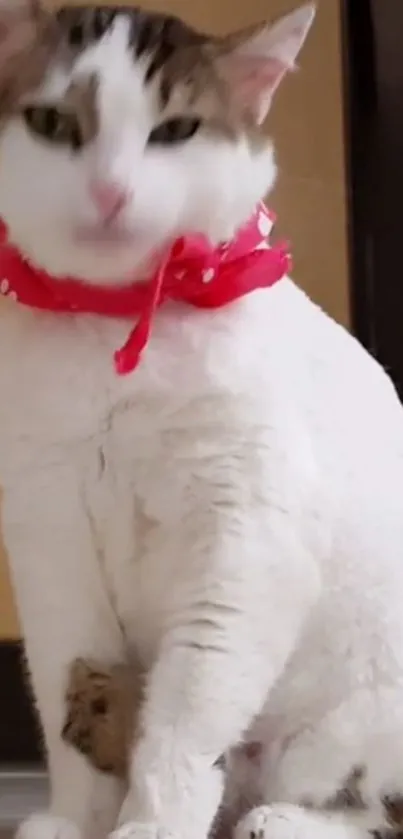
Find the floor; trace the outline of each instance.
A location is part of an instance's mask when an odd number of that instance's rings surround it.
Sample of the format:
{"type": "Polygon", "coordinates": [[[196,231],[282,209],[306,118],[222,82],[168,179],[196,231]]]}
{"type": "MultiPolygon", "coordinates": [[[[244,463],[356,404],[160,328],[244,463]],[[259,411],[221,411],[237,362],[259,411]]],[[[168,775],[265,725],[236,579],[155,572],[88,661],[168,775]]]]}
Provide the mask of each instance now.
{"type": "Polygon", "coordinates": [[[21,770],[14,772],[0,768],[0,839],[10,839],[18,823],[33,812],[42,810],[46,808],[48,788],[46,775],[43,771],[21,770]]]}

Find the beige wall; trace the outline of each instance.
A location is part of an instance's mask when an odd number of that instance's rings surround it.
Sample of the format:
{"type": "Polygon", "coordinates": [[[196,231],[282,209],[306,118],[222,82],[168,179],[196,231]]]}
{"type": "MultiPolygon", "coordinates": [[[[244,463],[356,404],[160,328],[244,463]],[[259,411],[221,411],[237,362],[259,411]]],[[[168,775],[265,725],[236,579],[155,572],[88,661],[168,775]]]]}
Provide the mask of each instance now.
{"type": "MultiPolygon", "coordinates": [[[[278,231],[292,242],[296,277],[301,285],[337,319],[347,324],[349,320],[346,251],[346,229],[343,142],[339,14],[339,0],[320,0],[317,21],[302,56],[301,69],[284,86],[273,109],[268,126],[277,143],[280,174],[278,185],[270,203],[279,214],[278,231]]],[[[274,16],[289,11],[299,0],[286,0],[165,0],[150,2],[143,0],[142,5],[175,12],[207,30],[224,31],[263,19],[269,14],[274,16]]],[[[18,636],[18,627],[12,604],[5,562],[0,548],[0,637],[18,636]]]]}
{"type": "Polygon", "coordinates": [[[0,640],[11,639],[18,637],[18,626],[16,614],[12,597],[10,583],[7,566],[4,553],[0,548],[0,640]]]}

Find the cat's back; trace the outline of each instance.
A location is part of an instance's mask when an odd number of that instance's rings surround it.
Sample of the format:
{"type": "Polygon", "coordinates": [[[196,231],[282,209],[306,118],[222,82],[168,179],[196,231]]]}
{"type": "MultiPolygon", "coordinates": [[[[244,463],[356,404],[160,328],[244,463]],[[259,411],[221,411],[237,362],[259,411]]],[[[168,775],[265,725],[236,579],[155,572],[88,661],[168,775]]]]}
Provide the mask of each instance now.
{"type": "Polygon", "coordinates": [[[342,597],[355,590],[353,597],[367,585],[381,592],[386,604],[403,583],[403,409],[391,379],[378,363],[347,330],[337,324],[317,307],[294,284],[286,282],[280,287],[271,312],[267,298],[267,349],[264,356],[269,386],[273,384],[292,417],[294,433],[290,434],[284,422],[284,447],[289,443],[289,459],[298,463],[301,448],[308,450],[313,464],[311,493],[305,513],[313,513],[317,530],[327,534],[322,543],[328,547],[326,554],[331,561],[323,570],[329,587],[336,586],[342,597]]]}
{"type": "MultiPolygon", "coordinates": [[[[403,581],[403,413],[401,404],[389,376],[353,337],[318,308],[297,288],[285,282],[279,289],[271,315],[267,306],[268,325],[266,362],[268,379],[275,377],[281,395],[281,382],[300,433],[288,438],[296,461],[299,446],[308,444],[315,466],[315,483],[311,507],[304,508],[303,521],[313,520],[318,544],[323,550],[315,554],[320,571],[321,593],[301,636],[299,644],[281,681],[270,698],[270,725],[310,724],[317,714],[335,706],[335,696],[341,703],[352,691],[372,691],[381,684],[399,683],[402,663],[403,627],[401,596],[403,581]]],[[[299,525],[294,516],[291,526],[299,525]]]]}
{"type": "Polygon", "coordinates": [[[403,410],[394,386],[389,376],[381,366],[346,329],[337,323],[317,306],[290,281],[285,281],[278,290],[278,296],[272,313],[267,299],[268,316],[266,338],[268,346],[267,359],[271,376],[274,370],[278,381],[283,380],[294,402],[294,406],[311,430],[318,446],[327,446],[332,439],[334,445],[359,456],[360,451],[370,446],[374,453],[378,448],[385,456],[388,451],[403,451],[403,410]]]}

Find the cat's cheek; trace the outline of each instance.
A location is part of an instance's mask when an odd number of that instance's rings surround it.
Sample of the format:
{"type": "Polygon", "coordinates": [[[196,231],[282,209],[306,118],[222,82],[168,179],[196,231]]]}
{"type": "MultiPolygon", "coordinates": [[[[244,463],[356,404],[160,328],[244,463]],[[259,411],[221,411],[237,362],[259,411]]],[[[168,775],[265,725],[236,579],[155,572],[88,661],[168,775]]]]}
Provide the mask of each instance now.
{"type": "Polygon", "coordinates": [[[150,223],[156,232],[160,230],[162,236],[178,224],[186,223],[186,216],[191,198],[192,198],[188,180],[182,166],[168,154],[161,154],[145,155],[142,170],[137,179],[135,185],[133,207],[135,213],[143,224],[150,223]]]}

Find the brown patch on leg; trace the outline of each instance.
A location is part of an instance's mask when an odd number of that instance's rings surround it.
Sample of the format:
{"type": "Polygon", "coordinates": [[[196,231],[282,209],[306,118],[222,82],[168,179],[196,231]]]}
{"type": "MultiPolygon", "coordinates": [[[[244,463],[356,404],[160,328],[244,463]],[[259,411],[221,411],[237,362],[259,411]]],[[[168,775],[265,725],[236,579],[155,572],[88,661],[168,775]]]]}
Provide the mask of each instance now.
{"type": "Polygon", "coordinates": [[[62,738],[87,758],[98,770],[126,778],[128,753],[137,723],[137,717],[143,698],[143,683],[141,675],[136,668],[121,664],[107,668],[91,660],[78,659],[72,664],[66,695],[66,716],[62,731],[62,738]]]}

